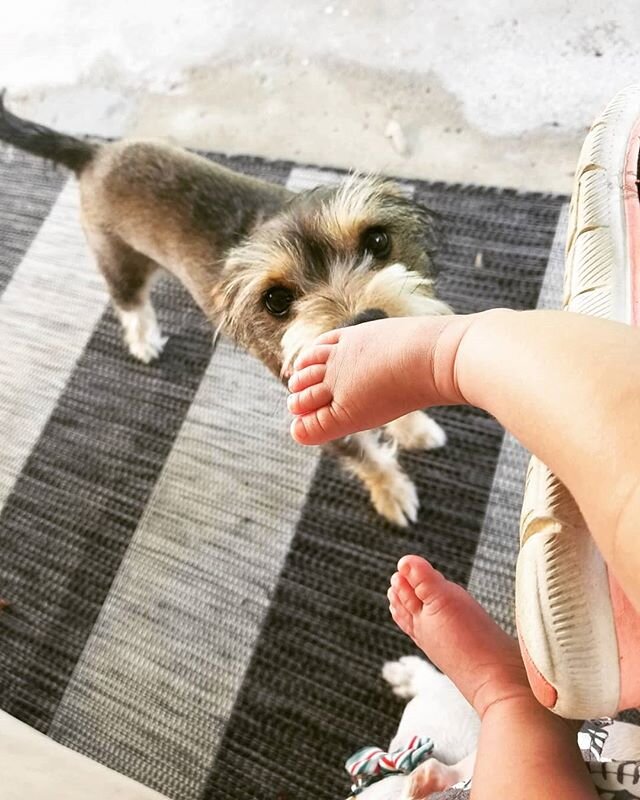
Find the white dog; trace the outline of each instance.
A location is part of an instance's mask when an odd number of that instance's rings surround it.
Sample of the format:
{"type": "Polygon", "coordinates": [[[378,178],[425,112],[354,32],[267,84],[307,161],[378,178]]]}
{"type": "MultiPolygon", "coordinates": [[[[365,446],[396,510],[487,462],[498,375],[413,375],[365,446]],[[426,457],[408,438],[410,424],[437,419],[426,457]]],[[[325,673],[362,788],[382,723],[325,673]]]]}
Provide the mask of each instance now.
{"type": "Polygon", "coordinates": [[[400,750],[415,736],[427,736],[432,740],[434,747],[430,757],[406,775],[393,774],[373,782],[357,794],[358,800],[422,800],[433,794],[472,777],[480,726],[480,721],[476,713],[449,679],[429,663],[418,657],[408,656],[384,665],[382,673],[396,695],[409,700],[404,710],[398,730],[389,747],[389,753],[400,750]]]}
{"type": "MultiPolygon", "coordinates": [[[[426,758],[404,774],[388,774],[359,789],[356,800],[424,800],[433,794],[469,780],[472,776],[480,728],[480,719],[450,680],[422,658],[410,656],[385,664],[381,673],[396,695],[409,700],[404,710],[397,733],[390,743],[387,756],[391,759],[391,769],[400,752],[400,760],[406,758],[407,746],[418,736],[419,740],[414,746],[414,752],[432,749],[426,758]]],[[[602,798],[640,798],[640,727],[618,721],[603,720],[587,722],[577,738],[595,784],[602,798]]],[[[412,764],[411,759],[406,759],[404,764],[412,764]]]]}

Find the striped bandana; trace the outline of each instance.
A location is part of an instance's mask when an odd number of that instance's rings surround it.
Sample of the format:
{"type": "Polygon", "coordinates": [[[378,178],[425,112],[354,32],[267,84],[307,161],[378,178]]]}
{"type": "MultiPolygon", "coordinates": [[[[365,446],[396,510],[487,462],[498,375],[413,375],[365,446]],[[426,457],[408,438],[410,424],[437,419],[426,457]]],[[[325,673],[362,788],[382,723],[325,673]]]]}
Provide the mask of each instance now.
{"type": "Polygon", "coordinates": [[[353,780],[351,791],[354,796],[373,783],[393,774],[409,774],[421,763],[432,755],[435,743],[427,736],[413,736],[405,747],[391,752],[387,752],[375,747],[367,747],[363,748],[350,757],[345,764],[345,768],[353,780]]]}

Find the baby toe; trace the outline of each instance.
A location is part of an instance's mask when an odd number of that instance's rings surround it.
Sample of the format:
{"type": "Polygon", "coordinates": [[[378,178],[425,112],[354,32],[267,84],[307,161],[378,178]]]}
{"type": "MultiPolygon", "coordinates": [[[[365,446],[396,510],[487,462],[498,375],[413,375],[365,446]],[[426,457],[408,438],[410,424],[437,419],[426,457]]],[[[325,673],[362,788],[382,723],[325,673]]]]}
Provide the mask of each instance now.
{"type": "Polygon", "coordinates": [[[329,437],[325,431],[325,427],[321,422],[317,412],[313,412],[297,416],[293,421],[291,425],[290,432],[294,440],[303,445],[316,445],[321,444],[327,441],[329,437]]]}
{"type": "Polygon", "coordinates": [[[307,367],[319,364],[325,364],[334,348],[333,344],[315,344],[304,348],[294,361],[293,366],[295,371],[301,370],[307,367]]]}
{"type": "Polygon", "coordinates": [[[315,345],[334,345],[338,343],[340,339],[342,331],[339,329],[334,329],[323,334],[316,338],[314,342],[315,345]]]}
{"type": "Polygon", "coordinates": [[[388,591],[389,605],[389,610],[392,618],[396,625],[405,633],[412,638],[413,634],[413,617],[402,605],[397,598],[392,588],[388,591]]]}
{"type": "Polygon", "coordinates": [[[295,371],[290,378],[288,382],[288,387],[290,392],[299,392],[304,389],[315,384],[322,382],[326,374],[326,364],[317,363],[295,371]]]}
{"type": "Polygon", "coordinates": [[[422,607],[422,603],[416,595],[414,589],[402,575],[395,573],[391,579],[391,587],[394,591],[394,595],[398,604],[402,606],[407,612],[413,615],[419,612],[422,607]]]}
{"type": "Polygon", "coordinates": [[[329,404],[332,399],[332,394],[328,387],[321,383],[309,387],[299,392],[289,395],[287,402],[288,409],[292,414],[297,415],[309,414],[329,404]]]}
{"type": "Polygon", "coordinates": [[[429,562],[419,556],[409,555],[402,558],[398,563],[398,572],[414,590],[429,591],[433,589],[443,577],[429,562]]]}

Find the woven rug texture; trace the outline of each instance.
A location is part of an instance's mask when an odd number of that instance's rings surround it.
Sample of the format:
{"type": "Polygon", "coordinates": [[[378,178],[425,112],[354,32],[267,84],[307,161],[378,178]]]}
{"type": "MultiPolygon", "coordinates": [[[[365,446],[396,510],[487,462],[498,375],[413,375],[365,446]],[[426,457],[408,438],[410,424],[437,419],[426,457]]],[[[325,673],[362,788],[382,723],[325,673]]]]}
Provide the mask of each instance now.
{"type": "MultiPolygon", "coordinates": [[[[299,447],[289,438],[284,390],[259,363],[222,339],[214,350],[211,330],[183,288],[168,278],[155,286],[154,300],[168,344],[159,362],[144,367],[128,355],[101,279],[83,240],[75,181],[43,162],[6,147],[0,149],[0,592],[11,606],[0,614],[0,707],[56,740],[177,800],[336,800],[349,794],[343,760],[365,743],[387,744],[403,710],[379,675],[384,662],[415,651],[389,619],[385,592],[398,557],[410,552],[422,553],[450,578],[469,588],[505,628],[513,630],[512,601],[520,497],[527,456],[493,419],[466,407],[434,411],[450,439],[445,449],[402,457],[422,499],[418,523],[402,531],[376,516],[361,486],[316,450],[299,447]]],[[[404,180],[408,192],[441,214],[445,235],[437,257],[439,294],[460,313],[500,306],[522,309],[559,305],[567,207],[565,198],[404,180]]],[[[298,189],[340,178],[337,172],[245,157],[210,156],[234,169],[298,189]]]]}

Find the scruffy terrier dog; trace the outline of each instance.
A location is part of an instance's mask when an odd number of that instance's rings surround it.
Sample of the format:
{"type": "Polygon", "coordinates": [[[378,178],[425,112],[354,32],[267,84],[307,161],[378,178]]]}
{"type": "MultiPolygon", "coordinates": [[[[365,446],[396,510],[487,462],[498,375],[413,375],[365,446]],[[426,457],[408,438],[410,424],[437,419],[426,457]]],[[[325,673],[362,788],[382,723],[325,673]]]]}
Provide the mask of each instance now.
{"type": "MultiPolygon", "coordinates": [[[[82,225],[108,287],[130,354],[146,363],[160,356],[164,343],[150,299],[151,279],[161,266],[178,278],[213,324],[260,359],[277,377],[286,380],[296,354],[322,332],[387,316],[449,314],[449,307],[435,298],[429,271],[429,254],[433,228],[431,213],[409,201],[389,180],[352,176],[336,187],[323,187],[297,194],[280,187],[236,173],[189,152],[161,143],[131,140],[114,143],[96,143],[64,135],[11,114],[0,98],[0,140],[70,168],[79,178],[82,225]]],[[[415,488],[396,460],[397,448],[432,448],[445,444],[444,431],[419,411],[395,421],[381,431],[361,433],[331,445],[330,449],[365,485],[379,514],[402,526],[416,519],[418,501],[415,488]]]]}

